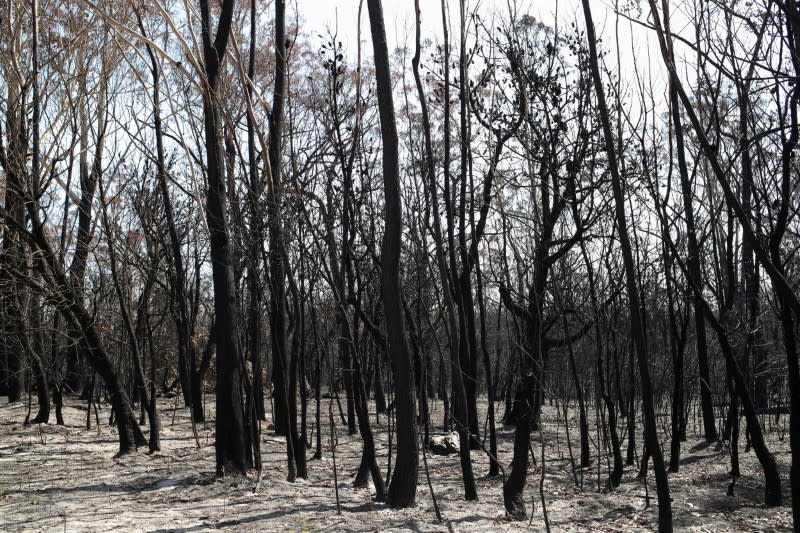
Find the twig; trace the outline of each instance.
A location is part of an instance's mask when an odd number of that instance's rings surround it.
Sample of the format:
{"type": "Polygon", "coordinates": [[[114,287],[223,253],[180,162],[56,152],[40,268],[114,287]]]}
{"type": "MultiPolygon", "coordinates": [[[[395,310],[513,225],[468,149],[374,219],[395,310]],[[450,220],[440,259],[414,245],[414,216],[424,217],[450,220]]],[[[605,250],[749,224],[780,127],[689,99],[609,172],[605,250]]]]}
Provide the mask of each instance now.
{"type": "MultiPolygon", "coordinates": [[[[440,523],[443,521],[433,488],[430,477],[429,469],[427,459],[427,454],[426,449],[424,444],[425,443],[421,442],[421,447],[425,472],[430,493],[432,498],[434,509],[438,522],[440,523]]],[[[422,441],[422,435],[418,433],[418,438],[422,441]]]]}
{"type": "MultiPolygon", "coordinates": [[[[256,483],[253,489],[252,494],[256,494],[258,490],[263,477],[263,467],[258,469],[258,474],[257,478],[256,483]]],[[[258,445],[260,446],[260,442],[258,445]]]]}
{"type": "Polygon", "coordinates": [[[333,462],[334,484],[337,509],[337,515],[341,515],[341,510],[339,493],[338,488],[338,477],[335,451],[336,445],[335,438],[336,440],[335,432],[336,432],[333,413],[333,398],[330,399],[329,406],[329,422],[331,430],[330,437],[331,451],[333,462]]]}

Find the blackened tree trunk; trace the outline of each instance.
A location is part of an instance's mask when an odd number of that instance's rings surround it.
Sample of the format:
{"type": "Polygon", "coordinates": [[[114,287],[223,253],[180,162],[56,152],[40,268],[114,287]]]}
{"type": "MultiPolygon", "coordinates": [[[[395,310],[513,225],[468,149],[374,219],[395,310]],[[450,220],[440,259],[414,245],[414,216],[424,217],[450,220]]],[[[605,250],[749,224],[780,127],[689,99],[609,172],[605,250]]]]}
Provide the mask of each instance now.
{"type": "MultiPolygon", "coordinates": [[[[789,376],[790,406],[790,443],[792,458],[790,477],[792,496],[793,523],[796,530],[800,527],[800,364],[798,357],[795,317],[800,316],[800,306],[794,293],[786,290],[785,286],[775,287],[775,276],[771,276],[780,306],[780,317],[789,376]]],[[[793,201],[793,180],[796,185],[795,153],[800,137],[800,127],[798,123],[798,108],[800,104],[800,86],[794,82],[789,98],[789,135],[782,140],[780,199],[777,219],[769,243],[770,258],[776,269],[779,277],[785,276],[786,271],[782,260],[781,245],[786,232],[789,219],[790,206],[793,201]]],[[[786,17],[785,38],[791,45],[791,57],[795,76],[800,75],[800,12],[796,0],[788,0],[786,4],[786,17]]],[[[751,441],[755,447],[755,436],[751,433],[751,441]]],[[[748,418],[748,430],[751,425],[748,418]]]]}
{"type": "Polygon", "coordinates": [[[480,341],[487,387],[488,410],[489,442],[490,466],[488,474],[490,477],[499,475],[500,471],[500,466],[497,460],[497,442],[495,412],[494,406],[495,398],[495,388],[488,347],[486,319],[486,312],[482,271],[479,263],[476,263],[477,294],[480,316],[480,341]]]}
{"type": "MultiPolygon", "coordinates": [[[[49,419],[51,406],[46,367],[41,357],[41,353],[37,348],[36,343],[28,344],[27,349],[36,387],[38,407],[38,411],[35,417],[30,421],[33,423],[48,423],[49,419]]],[[[35,303],[37,307],[41,304],[35,303]]],[[[33,297],[38,299],[38,295],[33,297]]],[[[34,334],[38,335],[38,332],[34,334]]]]}
{"type": "Polygon", "coordinates": [[[589,58],[598,104],[598,109],[605,140],[616,210],[616,219],[625,270],[631,327],[641,380],[647,446],[652,456],[656,480],[659,510],[659,531],[672,531],[672,521],[671,502],[666,472],[657,431],[644,326],[640,312],[639,295],[635,275],[635,268],[627,224],[620,172],[618,168],[610,119],[605,99],[603,83],[600,72],[595,31],[589,0],[582,0],[584,14],[586,23],[589,58]]]}
{"type": "MultiPolygon", "coordinates": [[[[575,389],[578,404],[579,416],[579,430],[581,451],[580,460],[580,465],[583,469],[591,464],[591,460],[589,442],[589,432],[583,388],[577,368],[572,341],[568,341],[568,358],[570,371],[575,389]]],[[[565,333],[568,331],[568,327],[566,315],[561,315],[565,333]]],[[[599,362],[598,371],[602,373],[602,367],[599,362]]],[[[600,345],[597,350],[601,350],[600,345]]]]}
{"type": "Polygon", "coordinates": [[[291,414],[290,403],[296,403],[296,390],[289,389],[289,359],[287,351],[286,326],[287,301],[286,290],[286,272],[283,228],[281,218],[282,186],[281,160],[286,78],[286,55],[285,0],[276,0],[275,5],[275,82],[273,94],[273,102],[269,125],[269,149],[268,158],[270,166],[271,182],[268,188],[269,230],[269,264],[271,297],[270,302],[270,325],[273,360],[273,372],[275,407],[275,426],[277,434],[286,435],[287,451],[288,481],[294,481],[297,474],[294,454],[304,450],[295,450],[291,430],[291,414]]]}
{"type": "MultiPolygon", "coordinates": [[[[458,246],[461,262],[461,272],[453,275],[455,287],[460,293],[460,297],[456,300],[459,305],[459,354],[467,402],[465,406],[468,425],[469,445],[471,449],[479,449],[479,427],[477,413],[477,361],[475,317],[471,275],[472,266],[466,241],[468,188],[469,153],[470,149],[467,83],[467,47],[465,2],[461,0],[459,4],[459,68],[458,83],[460,110],[460,140],[459,144],[460,154],[458,221],[458,246]]],[[[480,239],[480,234],[472,234],[472,245],[476,247],[480,239]]],[[[450,80],[445,79],[445,83],[449,84],[450,80]]]]}
{"type": "MultiPolygon", "coordinates": [[[[44,226],[39,218],[38,207],[34,202],[26,202],[26,209],[32,225],[31,235],[34,243],[41,253],[35,265],[43,275],[52,276],[59,299],[59,310],[67,321],[67,325],[80,333],[79,346],[85,354],[90,365],[105,382],[118,430],[119,446],[118,456],[132,452],[136,447],[148,444],[138,425],[128,397],[119,375],[105,349],[93,317],[83,304],[81,291],[76,289],[54,254],[44,230],[44,226]]],[[[19,191],[19,183],[13,184],[19,191]]]]}
{"type": "MultiPolygon", "coordinates": [[[[194,421],[204,420],[202,405],[194,403],[193,384],[196,368],[195,354],[192,347],[189,318],[189,304],[186,292],[186,278],[181,243],[176,226],[174,210],[168,188],[160,104],[160,84],[161,70],[152,47],[146,41],[145,46],[150,62],[153,85],[152,91],[153,123],[156,145],[156,167],[159,192],[162,200],[169,238],[170,252],[166,255],[174,297],[172,314],[175,325],[177,341],[179,376],[184,399],[184,405],[191,408],[194,421]]],[[[137,15],[140,31],[145,35],[145,28],[137,11],[137,15]]]]}
{"type": "MultiPolygon", "coordinates": [[[[745,343],[746,357],[752,360],[753,401],[757,408],[762,409],[767,408],[768,398],[768,381],[766,373],[766,352],[759,322],[760,311],[760,283],[754,253],[753,244],[748,237],[744,236],[741,247],[742,265],[742,282],[744,286],[743,314],[747,323],[745,343]]],[[[756,62],[751,65],[746,81],[737,80],[737,100],[739,112],[739,151],[741,155],[741,169],[740,192],[743,211],[753,220],[753,164],[750,146],[751,140],[749,134],[750,109],[749,94],[753,72],[756,62]]],[[[763,35],[763,29],[758,36],[759,45],[755,48],[760,48],[760,42],[763,35]]]]}
{"type": "MultiPolygon", "coordinates": [[[[671,431],[669,472],[678,472],[680,465],[681,442],[687,440],[682,422],[684,407],[684,358],[686,339],[686,320],[679,334],[675,305],[673,274],[673,262],[669,251],[664,242],[663,246],[663,259],[668,300],[668,313],[670,344],[670,350],[672,358],[673,378],[671,424],[671,431]]],[[[667,229],[662,226],[662,238],[667,229]]]]}
{"type": "Polygon", "coordinates": [[[204,85],[204,127],[207,163],[207,193],[206,216],[210,237],[210,252],[213,276],[217,355],[216,360],[216,475],[231,473],[244,474],[246,470],[243,416],[240,387],[241,356],[238,344],[239,339],[237,315],[238,305],[234,282],[231,245],[228,227],[225,186],[225,158],[222,144],[221,109],[218,92],[220,68],[225,55],[232,24],[234,0],[226,0],[222,2],[216,33],[212,35],[209,0],[200,0],[205,74],[204,85]]]}
{"type": "Polygon", "coordinates": [[[617,427],[617,410],[611,396],[606,378],[606,370],[604,367],[602,356],[602,341],[598,327],[596,328],[597,350],[598,386],[601,398],[605,403],[608,413],[608,429],[612,447],[613,467],[609,475],[607,486],[612,489],[618,487],[621,482],[623,471],[621,445],[617,427]]]}
{"type": "MultiPolygon", "coordinates": [[[[443,278],[443,292],[453,291],[452,303],[457,304],[448,311],[448,317],[450,324],[450,369],[452,396],[452,416],[451,421],[459,434],[460,448],[460,461],[465,494],[465,499],[477,499],[477,494],[472,467],[470,451],[472,443],[469,438],[468,418],[468,399],[464,377],[468,354],[468,340],[463,298],[464,292],[459,286],[459,277],[456,265],[456,253],[454,205],[451,197],[450,146],[450,96],[449,69],[450,62],[449,21],[446,5],[446,0],[442,0],[442,24],[444,40],[444,77],[447,81],[444,85],[444,185],[443,191],[445,212],[447,221],[447,244],[449,275],[450,280],[445,286],[443,278]]],[[[436,191],[435,181],[431,186],[432,191],[436,191]]],[[[437,205],[433,204],[436,212],[437,205]]]]}
{"type": "MultiPolygon", "coordinates": [[[[585,241],[581,240],[580,244],[581,252],[587,271],[592,307],[595,315],[594,328],[596,347],[596,362],[598,377],[598,392],[605,405],[608,412],[608,430],[611,442],[613,459],[613,468],[609,475],[607,484],[609,488],[614,489],[620,485],[623,472],[621,445],[617,425],[617,407],[612,398],[603,359],[603,352],[604,348],[601,327],[603,317],[607,316],[605,308],[601,310],[598,299],[595,280],[595,273],[587,250],[585,241]]],[[[583,224],[578,212],[578,206],[573,203],[573,218],[581,228],[583,224]]],[[[583,448],[583,426],[581,432],[581,444],[583,448]]],[[[625,408],[620,404],[619,409],[625,408]]],[[[606,350],[611,351],[610,346],[606,350]]],[[[607,339],[606,344],[610,344],[607,339]]]]}
{"type": "Polygon", "coordinates": [[[367,487],[367,474],[371,475],[375,488],[377,501],[386,501],[386,486],[381,472],[377,462],[374,437],[369,420],[368,405],[359,356],[354,351],[352,360],[353,364],[354,407],[358,423],[358,428],[363,442],[361,462],[354,484],[355,487],[367,487]]]}
{"type": "MultiPolygon", "coordinates": [[[[305,386],[302,374],[299,373],[300,366],[301,352],[304,348],[303,301],[292,270],[288,270],[287,276],[291,297],[292,310],[291,321],[291,342],[288,373],[288,419],[287,450],[291,450],[294,461],[296,476],[303,478],[307,478],[306,446],[305,441],[301,440],[298,425],[297,400],[297,391],[305,386]]],[[[284,255],[283,259],[285,264],[289,264],[288,256],[284,255]]]]}
{"type": "MultiPolygon", "coordinates": [[[[524,491],[528,472],[530,440],[530,433],[533,428],[541,406],[546,348],[545,350],[543,339],[541,310],[544,306],[544,300],[550,263],[547,251],[548,243],[552,237],[553,224],[545,222],[544,233],[536,243],[533,264],[533,280],[529,290],[528,305],[524,307],[513,302],[506,288],[501,285],[500,294],[506,306],[525,322],[526,330],[524,335],[519,372],[520,378],[514,402],[514,411],[513,418],[515,425],[513,456],[510,473],[503,485],[504,506],[508,516],[514,520],[523,520],[527,516],[524,491]]],[[[542,195],[548,195],[546,188],[542,188],[542,195]]]]}
{"type": "MultiPolygon", "coordinates": [[[[3,318],[0,324],[0,333],[5,340],[0,347],[2,370],[0,386],[2,393],[8,396],[9,403],[20,401],[22,392],[22,344],[19,334],[22,329],[23,318],[20,314],[20,308],[16,301],[17,297],[12,289],[13,285],[13,278],[11,274],[20,264],[22,253],[20,239],[11,228],[12,224],[6,224],[0,256],[2,263],[2,286],[3,318]]],[[[16,225],[23,226],[25,217],[22,197],[9,186],[5,191],[5,209],[16,225]]],[[[15,163],[7,160],[3,165],[10,182],[16,179],[15,163]]]]}
{"type": "Polygon", "coordinates": [[[388,52],[381,0],[367,0],[375,61],[376,78],[383,150],[383,170],[385,209],[385,225],[381,254],[382,268],[381,285],[387,335],[387,343],[394,378],[397,439],[397,457],[389,488],[388,501],[394,507],[414,506],[418,474],[418,444],[415,417],[415,397],[411,361],[403,324],[400,278],[400,257],[402,233],[402,204],[400,194],[398,144],[388,52]]]}
{"type": "MultiPolygon", "coordinates": [[[[687,309],[679,332],[676,308],[674,265],[674,261],[672,253],[667,244],[669,237],[669,229],[664,220],[661,220],[661,236],[662,260],[667,296],[667,311],[668,331],[665,327],[665,335],[669,335],[670,351],[672,361],[673,375],[670,453],[669,472],[678,472],[680,465],[681,442],[686,440],[685,427],[683,423],[684,401],[684,358],[687,335],[689,309],[687,309]]],[[[649,182],[650,191],[658,209],[662,209],[668,200],[661,200],[653,179],[652,170],[646,157],[642,159],[642,165],[649,182]]],[[[687,172],[682,137],[678,144],[680,173],[687,172]]],[[[673,108],[672,120],[680,120],[680,114],[673,108]]],[[[644,153],[645,141],[642,136],[641,145],[644,153]]],[[[668,184],[667,197],[671,191],[671,184],[668,184]]],[[[678,103],[676,98],[673,103],[678,103]]],[[[677,96],[671,93],[671,97],[677,96]]]]}
{"type": "MultiPolygon", "coordinates": [[[[31,184],[33,188],[34,194],[38,194],[41,170],[40,165],[40,122],[41,106],[39,86],[39,5],[38,0],[32,0],[32,7],[32,83],[33,87],[32,142],[31,184]]],[[[47,368],[42,359],[43,351],[41,342],[34,341],[31,345],[27,340],[27,334],[23,332],[26,336],[26,345],[37,389],[37,397],[39,410],[32,422],[37,423],[47,423],[49,419],[50,407],[50,402],[47,373],[47,368]]],[[[32,311],[35,319],[39,324],[43,319],[41,305],[40,296],[37,294],[32,296],[32,311]]],[[[35,332],[36,339],[41,339],[41,332],[35,332]]]]}
{"type": "MultiPolygon", "coordinates": [[[[740,400],[750,435],[752,445],[764,472],[765,480],[765,505],[770,506],[782,505],[782,492],[780,479],[775,458],[770,452],[766,444],[760,422],[757,416],[754,404],[744,376],[733,354],[732,348],[728,339],[726,330],[719,318],[715,316],[698,287],[692,284],[691,288],[695,294],[700,297],[701,309],[712,328],[716,332],[722,354],[725,360],[728,373],[735,387],[735,392],[731,393],[731,402],[737,402],[735,395],[740,400]]],[[[681,263],[682,267],[688,272],[688,267],[681,263]]]]}
{"type": "Polygon", "coordinates": [[[636,367],[634,349],[632,342],[628,341],[630,344],[628,347],[628,359],[629,363],[628,382],[627,428],[628,438],[628,445],[626,451],[626,465],[630,466],[635,463],[636,447],[636,408],[637,404],[636,399],[635,369],[636,367]]]}
{"type": "MultiPolygon", "coordinates": [[[[670,84],[670,101],[673,127],[675,134],[675,140],[684,211],[686,222],[689,279],[687,283],[691,282],[698,286],[702,286],[702,274],[701,257],[702,251],[697,240],[694,210],[694,201],[685,154],[685,147],[682,122],[677,91],[674,84],[670,84]]],[[[696,348],[699,368],[701,409],[705,440],[709,443],[717,441],[717,434],[711,394],[707,343],[705,327],[701,305],[693,296],[693,306],[696,348]]]]}
{"type": "Polygon", "coordinates": [[[156,370],[159,365],[159,358],[152,337],[152,328],[150,324],[149,303],[149,294],[157,272],[154,268],[139,299],[136,326],[136,334],[143,351],[149,352],[150,358],[150,370],[149,374],[150,384],[150,391],[149,420],[151,425],[148,443],[149,450],[154,451],[160,450],[160,418],[157,407],[156,390],[156,370]]]}
{"type": "MultiPolygon", "coordinates": [[[[255,131],[255,118],[249,110],[247,118],[248,168],[250,182],[248,192],[248,199],[251,221],[247,268],[248,305],[247,310],[248,332],[248,351],[253,370],[253,379],[252,388],[256,416],[260,420],[266,420],[263,375],[263,353],[262,344],[264,340],[262,321],[262,312],[264,296],[260,275],[263,235],[263,215],[261,207],[261,195],[263,188],[263,183],[257,162],[255,131]]],[[[252,2],[250,8],[250,44],[248,62],[248,79],[253,80],[255,76],[255,63],[257,36],[256,27],[256,3],[252,2]]],[[[247,98],[252,102],[253,94],[252,84],[247,84],[247,98]]]]}
{"type": "MultiPolygon", "coordinates": [[[[109,220],[103,185],[100,181],[100,193],[101,215],[103,230],[106,234],[109,244],[108,251],[112,282],[119,304],[122,321],[127,334],[134,368],[134,382],[140,395],[139,400],[143,410],[145,406],[151,404],[147,394],[144,367],[141,356],[142,346],[139,342],[141,336],[136,333],[128,306],[130,298],[123,290],[118,267],[116,253],[114,249],[114,238],[109,220]]],[[[149,418],[151,431],[159,432],[159,425],[149,418]]],[[[160,440],[157,435],[149,441],[157,444],[160,440]]],[[[150,453],[158,450],[154,448],[150,448],[150,453]]],[[[148,410],[148,416],[152,416],[153,412],[148,410]]],[[[144,292],[149,294],[149,286],[144,292]]],[[[148,283],[153,283],[151,278],[148,283]]]]}
{"type": "MultiPolygon", "coordinates": [[[[81,194],[78,206],[78,223],[74,254],[68,271],[71,283],[77,288],[82,290],[84,281],[93,229],[92,220],[92,206],[102,163],[103,145],[106,128],[105,104],[99,106],[97,115],[98,131],[93,164],[90,169],[88,161],[89,153],[89,126],[85,101],[80,101],[78,105],[81,153],[79,159],[79,177],[81,194]]],[[[69,388],[74,392],[79,394],[83,392],[84,376],[83,358],[77,345],[67,353],[67,373],[66,380],[69,388]]],[[[103,102],[106,98],[107,82],[101,80],[99,100],[103,102]]],[[[104,68],[99,78],[106,80],[108,75],[104,68]]],[[[87,84],[84,78],[81,83],[87,84]]]]}

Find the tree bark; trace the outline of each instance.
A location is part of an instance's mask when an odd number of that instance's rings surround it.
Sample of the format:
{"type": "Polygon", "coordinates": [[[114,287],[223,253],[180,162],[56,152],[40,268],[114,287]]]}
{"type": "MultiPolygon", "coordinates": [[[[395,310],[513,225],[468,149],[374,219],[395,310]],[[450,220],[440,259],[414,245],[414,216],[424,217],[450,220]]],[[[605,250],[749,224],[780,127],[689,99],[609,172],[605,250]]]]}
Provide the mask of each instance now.
{"type": "Polygon", "coordinates": [[[237,294],[235,290],[225,190],[225,157],[222,144],[221,111],[218,92],[218,84],[221,64],[224,59],[231,30],[234,0],[223,0],[216,31],[212,40],[209,0],[200,0],[205,74],[204,87],[204,127],[207,162],[207,183],[206,216],[210,237],[210,251],[213,278],[217,352],[216,363],[216,473],[220,475],[246,472],[243,414],[240,387],[242,362],[238,344],[239,338],[237,294]]]}
{"type": "Polygon", "coordinates": [[[673,531],[672,521],[671,502],[662,452],[658,438],[644,327],[640,312],[639,295],[635,277],[635,270],[630,240],[628,233],[621,178],[617,164],[614,142],[608,110],[605,100],[603,83],[600,72],[596,43],[596,38],[589,0],[582,0],[584,14],[586,23],[590,65],[598,102],[598,109],[604,136],[616,209],[616,219],[626,276],[626,283],[631,323],[631,330],[639,368],[644,412],[646,441],[653,460],[657,489],[659,512],[659,531],[673,531]]]}
{"type": "Polygon", "coordinates": [[[387,336],[387,342],[394,377],[397,438],[397,457],[389,488],[388,500],[392,507],[412,507],[415,502],[418,473],[418,450],[417,429],[414,417],[416,409],[411,362],[403,323],[400,278],[400,257],[402,234],[402,207],[399,178],[398,139],[396,126],[388,52],[381,0],[367,0],[374,51],[378,101],[383,149],[383,172],[385,208],[385,224],[381,255],[382,266],[381,285],[387,336]]]}

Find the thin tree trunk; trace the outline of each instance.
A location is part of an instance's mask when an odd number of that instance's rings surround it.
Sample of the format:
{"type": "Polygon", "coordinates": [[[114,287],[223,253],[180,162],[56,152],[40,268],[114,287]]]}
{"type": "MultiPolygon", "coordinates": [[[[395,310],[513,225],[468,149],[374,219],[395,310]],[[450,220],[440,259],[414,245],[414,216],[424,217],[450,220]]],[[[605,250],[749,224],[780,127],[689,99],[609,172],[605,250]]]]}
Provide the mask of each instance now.
{"type": "Polygon", "coordinates": [[[634,264],[627,224],[622,187],[622,181],[617,164],[614,142],[608,110],[605,100],[603,83],[600,73],[594,25],[588,0],[582,0],[586,24],[589,53],[589,60],[598,102],[598,109],[603,130],[616,208],[616,219],[626,276],[626,283],[631,323],[631,331],[637,356],[641,382],[647,445],[652,455],[656,480],[659,510],[659,531],[673,531],[672,521],[671,502],[663,456],[658,438],[644,326],[640,312],[639,295],[635,277],[634,264]]]}

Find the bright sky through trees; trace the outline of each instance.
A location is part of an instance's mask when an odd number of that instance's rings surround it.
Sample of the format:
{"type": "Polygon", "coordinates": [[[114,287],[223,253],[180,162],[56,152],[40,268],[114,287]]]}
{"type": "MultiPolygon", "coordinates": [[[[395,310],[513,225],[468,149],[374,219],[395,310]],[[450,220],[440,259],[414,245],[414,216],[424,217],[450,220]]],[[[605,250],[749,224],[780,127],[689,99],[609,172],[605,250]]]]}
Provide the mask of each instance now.
{"type": "MultiPolygon", "coordinates": [[[[628,83],[635,83],[635,68],[639,68],[640,76],[648,79],[653,73],[653,87],[658,92],[666,91],[665,77],[659,67],[658,44],[655,33],[615,13],[617,8],[614,2],[603,0],[595,2],[595,22],[603,51],[613,49],[614,53],[604,58],[609,70],[622,73],[622,78],[628,83]],[[651,69],[653,59],[657,62],[655,68],[651,69]]],[[[292,3],[289,8],[291,21],[299,14],[303,30],[310,35],[327,35],[327,29],[337,33],[349,57],[355,58],[359,0],[309,0],[292,3]]],[[[512,9],[519,17],[529,15],[560,32],[568,30],[573,22],[583,28],[581,5],[578,0],[508,1],[466,1],[465,9],[469,13],[477,11],[488,25],[491,18],[504,19],[512,9]]],[[[389,48],[405,45],[413,49],[414,23],[414,0],[383,0],[389,48]]],[[[440,43],[442,37],[441,18],[441,2],[437,0],[420,0],[422,39],[440,43]]],[[[458,30],[458,0],[450,0],[451,40],[458,30]]],[[[619,11],[640,19],[637,2],[622,1],[617,3],[619,11]]],[[[361,22],[361,45],[369,45],[369,32],[366,8],[364,3],[361,22]]],[[[685,18],[685,13],[680,10],[673,15],[674,28],[679,32],[682,27],[691,32],[689,27],[679,22],[685,18]]],[[[685,50],[684,59],[693,63],[693,54],[685,50]]],[[[366,57],[371,55],[371,46],[365,46],[366,57]]],[[[681,49],[679,43],[676,49],[680,55],[681,49]]]]}

